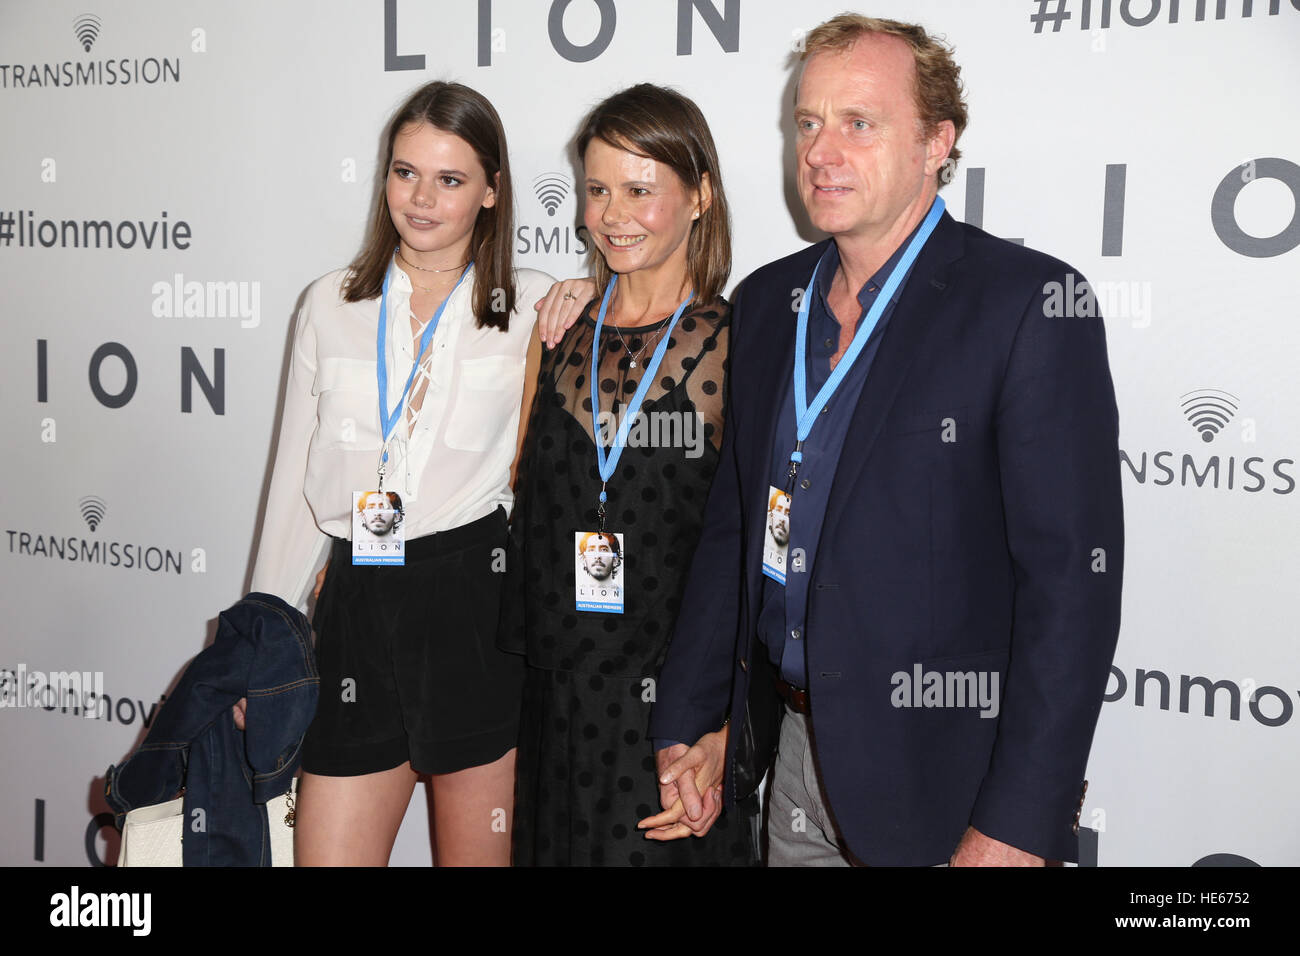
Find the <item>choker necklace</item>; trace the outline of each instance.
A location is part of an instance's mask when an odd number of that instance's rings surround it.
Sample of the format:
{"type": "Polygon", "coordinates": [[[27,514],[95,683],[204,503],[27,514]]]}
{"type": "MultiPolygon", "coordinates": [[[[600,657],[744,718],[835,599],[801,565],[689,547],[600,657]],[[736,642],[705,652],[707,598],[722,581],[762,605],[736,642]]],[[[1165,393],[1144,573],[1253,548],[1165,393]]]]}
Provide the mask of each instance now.
{"type": "Polygon", "coordinates": [[[431,269],[419,266],[406,260],[400,251],[400,247],[396,250],[396,254],[399,260],[409,266],[420,271],[434,273],[442,273],[455,271],[464,269],[467,263],[463,263],[458,266],[445,269],[431,269]]]}

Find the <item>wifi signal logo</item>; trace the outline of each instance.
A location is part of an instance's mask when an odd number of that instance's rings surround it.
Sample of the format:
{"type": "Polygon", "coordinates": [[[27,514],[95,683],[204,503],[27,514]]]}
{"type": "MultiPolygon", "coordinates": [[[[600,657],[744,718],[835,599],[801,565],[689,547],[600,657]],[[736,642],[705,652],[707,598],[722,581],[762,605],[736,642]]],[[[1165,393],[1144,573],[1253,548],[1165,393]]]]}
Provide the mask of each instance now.
{"type": "Polygon", "coordinates": [[[80,500],[79,505],[81,513],[91,532],[94,532],[102,521],[106,513],[106,503],[101,499],[95,496],[86,496],[80,500]]]}
{"type": "Polygon", "coordinates": [[[85,52],[88,52],[100,33],[101,23],[99,18],[90,14],[85,14],[74,20],[74,32],[78,41],[82,46],[85,52]]]}
{"type": "Polygon", "coordinates": [[[568,178],[558,173],[545,173],[535,178],[533,184],[534,192],[549,216],[553,217],[556,211],[571,190],[572,184],[568,178]]]}
{"type": "Polygon", "coordinates": [[[1207,443],[1212,442],[1215,436],[1226,427],[1238,410],[1238,398],[1225,391],[1207,387],[1183,395],[1181,405],[1184,415],[1188,421],[1201,435],[1203,441],[1207,443]]]}

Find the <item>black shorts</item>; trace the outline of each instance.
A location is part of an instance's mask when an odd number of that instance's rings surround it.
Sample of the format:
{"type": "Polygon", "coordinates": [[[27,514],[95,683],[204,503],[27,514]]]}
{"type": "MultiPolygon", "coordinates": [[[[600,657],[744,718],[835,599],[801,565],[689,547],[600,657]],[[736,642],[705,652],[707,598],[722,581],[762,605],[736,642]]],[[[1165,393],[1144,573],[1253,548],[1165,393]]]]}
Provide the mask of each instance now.
{"type": "Polygon", "coordinates": [[[352,566],[350,541],[336,538],[313,622],[321,684],[317,711],[303,742],[303,769],[311,774],[350,776],[392,769],[408,762],[419,773],[442,774],[491,763],[516,746],[524,660],[495,649],[507,540],[505,509],[499,510],[466,526],[408,541],[404,567],[352,566]]]}

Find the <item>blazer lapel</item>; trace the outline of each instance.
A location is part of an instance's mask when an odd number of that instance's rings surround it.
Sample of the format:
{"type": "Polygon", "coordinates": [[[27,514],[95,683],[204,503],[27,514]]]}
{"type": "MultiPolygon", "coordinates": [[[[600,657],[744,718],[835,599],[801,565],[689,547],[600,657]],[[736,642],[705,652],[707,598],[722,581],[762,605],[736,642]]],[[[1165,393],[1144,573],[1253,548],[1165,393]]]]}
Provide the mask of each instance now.
{"type": "Polygon", "coordinates": [[[920,349],[935,324],[934,319],[949,291],[953,263],[963,255],[964,244],[961,227],[945,212],[933,234],[917,259],[885,332],[851,420],[833,482],[823,528],[835,528],[841,520],[844,507],[871,452],[887,414],[920,349]]]}

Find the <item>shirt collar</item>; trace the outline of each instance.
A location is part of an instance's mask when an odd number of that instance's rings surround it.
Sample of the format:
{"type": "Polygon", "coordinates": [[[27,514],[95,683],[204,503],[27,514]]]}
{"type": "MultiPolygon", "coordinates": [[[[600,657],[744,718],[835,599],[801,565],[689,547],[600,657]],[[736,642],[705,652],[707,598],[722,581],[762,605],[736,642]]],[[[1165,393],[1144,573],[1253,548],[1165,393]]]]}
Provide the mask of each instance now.
{"type": "MultiPolygon", "coordinates": [[[[857,299],[860,306],[865,312],[873,302],[873,298],[883,287],[902,257],[920,227],[920,222],[899,245],[887,261],[867,281],[857,293],[857,299]]],[[[829,313],[828,297],[831,289],[831,284],[840,264],[840,258],[837,243],[833,239],[819,261],[816,289],[816,296],[829,313]]],[[[894,291],[890,301],[896,302],[904,284],[900,282],[894,291]]]]}

